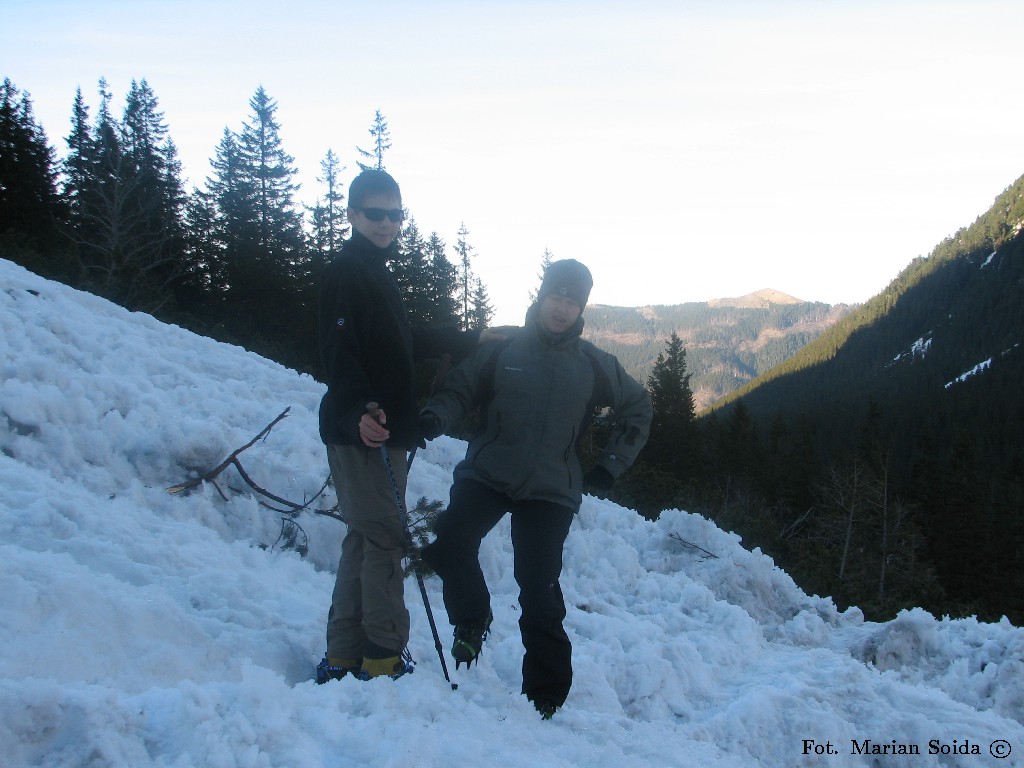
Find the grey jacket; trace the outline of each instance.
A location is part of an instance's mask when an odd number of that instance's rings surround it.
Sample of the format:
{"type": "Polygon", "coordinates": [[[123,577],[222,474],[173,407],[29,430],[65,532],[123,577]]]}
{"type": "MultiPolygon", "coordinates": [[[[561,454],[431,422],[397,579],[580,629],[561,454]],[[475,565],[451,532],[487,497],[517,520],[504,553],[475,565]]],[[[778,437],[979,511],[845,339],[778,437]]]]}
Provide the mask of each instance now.
{"type": "Polygon", "coordinates": [[[455,469],[454,478],[478,480],[515,500],[546,500],[577,510],[582,500],[582,471],[579,458],[580,444],[596,408],[610,407],[615,414],[615,428],[598,461],[616,479],[633,463],[648,437],[652,413],[652,403],[646,389],[626,373],[615,357],[581,338],[583,318],[567,333],[555,336],[538,326],[536,305],[528,312],[526,326],[513,332],[509,340],[479,346],[472,356],[450,371],[444,383],[422,410],[436,415],[444,431],[451,428],[476,405],[480,405],[485,419],[480,434],[471,440],[465,459],[455,469]]]}

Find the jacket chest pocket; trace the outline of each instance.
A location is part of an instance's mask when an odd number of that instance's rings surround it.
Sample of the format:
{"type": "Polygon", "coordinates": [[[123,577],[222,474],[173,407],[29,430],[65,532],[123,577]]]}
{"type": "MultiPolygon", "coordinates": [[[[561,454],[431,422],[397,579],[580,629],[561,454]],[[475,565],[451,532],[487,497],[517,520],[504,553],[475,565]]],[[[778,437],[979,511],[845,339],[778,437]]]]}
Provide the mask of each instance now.
{"type": "Polygon", "coordinates": [[[494,382],[495,402],[505,412],[525,412],[529,409],[536,409],[545,401],[550,384],[550,375],[534,361],[529,361],[517,355],[506,355],[499,361],[495,374],[494,382]]]}

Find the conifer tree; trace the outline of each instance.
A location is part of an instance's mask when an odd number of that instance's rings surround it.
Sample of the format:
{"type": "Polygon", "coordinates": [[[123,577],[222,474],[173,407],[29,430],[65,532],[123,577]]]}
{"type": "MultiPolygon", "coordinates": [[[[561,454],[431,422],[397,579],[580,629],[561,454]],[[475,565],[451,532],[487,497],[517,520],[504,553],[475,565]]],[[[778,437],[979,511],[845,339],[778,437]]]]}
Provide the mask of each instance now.
{"type": "Polygon", "coordinates": [[[542,283],[547,269],[551,264],[553,260],[553,255],[549,249],[545,248],[542,258],[540,271],[537,276],[538,278],[537,289],[531,289],[528,295],[530,306],[538,301],[539,287],[542,283]]]}
{"type": "Polygon", "coordinates": [[[459,299],[461,306],[461,326],[463,330],[468,330],[471,326],[472,291],[474,286],[471,260],[474,255],[474,250],[467,240],[469,232],[463,222],[457,234],[458,239],[455,248],[458,259],[459,277],[460,282],[459,293],[459,299]]]}
{"type": "Polygon", "coordinates": [[[447,257],[445,243],[435,231],[426,242],[426,281],[425,292],[427,300],[428,322],[441,324],[456,323],[458,318],[458,303],[456,299],[459,281],[457,268],[447,257]]]}
{"type": "Polygon", "coordinates": [[[18,90],[9,78],[5,78],[0,88],[0,235],[15,232],[33,239],[51,240],[55,232],[54,225],[59,216],[54,153],[40,124],[36,123],[29,95],[18,90]]]}
{"type": "Polygon", "coordinates": [[[238,147],[243,167],[255,189],[261,258],[284,275],[298,276],[304,261],[305,246],[301,215],[297,209],[294,197],[299,187],[294,181],[297,172],[293,166],[294,159],[284,151],[276,118],[277,104],[260,85],[249,103],[252,113],[250,120],[245,123],[238,137],[238,147]]]}
{"type": "Polygon", "coordinates": [[[113,270],[116,265],[110,239],[120,225],[120,188],[117,182],[121,155],[117,132],[110,109],[111,96],[104,79],[99,80],[100,105],[94,125],[89,123],[89,113],[81,89],[77,89],[72,112],[72,131],[68,138],[69,151],[65,163],[63,194],[70,207],[69,236],[75,245],[85,287],[116,300],[112,290],[114,282],[113,270]]]}
{"type": "Polygon", "coordinates": [[[411,323],[418,324],[427,323],[431,321],[428,289],[427,256],[427,244],[420,232],[414,218],[409,216],[397,239],[397,258],[392,261],[391,268],[402,294],[403,301],[411,323]]]}
{"type": "Polygon", "coordinates": [[[87,191],[93,176],[92,168],[94,153],[94,144],[90,129],[89,112],[80,88],[78,88],[73,102],[71,122],[71,132],[66,138],[68,152],[62,164],[63,185],[61,191],[62,197],[69,209],[69,226],[73,229],[84,221],[87,191]]]}
{"type": "Polygon", "coordinates": [[[132,83],[122,121],[115,119],[111,108],[112,96],[104,78],[99,81],[100,104],[95,123],[90,128],[80,91],[76,96],[66,169],[66,192],[70,207],[70,233],[77,246],[78,258],[87,276],[84,286],[131,309],[154,311],[171,297],[170,284],[180,271],[183,242],[182,216],[184,200],[176,151],[157,105],[157,98],[146,82],[132,83]]]}
{"type": "Polygon", "coordinates": [[[131,193],[125,204],[132,210],[143,263],[139,272],[144,286],[137,286],[142,303],[152,309],[164,303],[170,296],[169,287],[184,272],[184,213],[185,197],[176,147],[171,139],[155,94],[146,80],[131,83],[122,123],[122,142],[131,193]]]}
{"type": "Polygon", "coordinates": [[[385,170],[384,153],[391,148],[390,134],[387,122],[381,111],[378,108],[375,112],[374,120],[369,130],[370,135],[373,139],[373,150],[365,150],[357,146],[358,155],[369,162],[357,161],[361,170],[375,169],[380,170],[385,170]]]}
{"type": "Polygon", "coordinates": [[[665,352],[659,353],[647,382],[647,388],[651,396],[653,413],[650,436],[645,450],[654,463],[682,470],[686,462],[686,457],[695,450],[696,432],[694,426],[695,410],[693,396],[690,386],[690,375],[686,369],[686,353],[681,340],[674,331],[666,343],[665,352]]]}
{"type": "MultiPolygon", "coordinates": [[[[294,181],[293,158],[284,151],[276,118],[277,103],[260,86],[249,102],[252,113],[238,134],[226,129],[211,164],[215,175],[207,180],[208,205],[215,215],[217,252],[213,256],[223,262],[211,272],[224,277],[220,318],[230,337],[268,354],[280,352],[277,360],[305,366],[312,355],[305,345],[306,330],[315,312],[315,292],[309,267],[309,256],[300,212],[293,198],[298,188],[294,181]],[[301,364],[290,355],[302,356],[301,364]]],[[[192,242],[200,241],[193,233],[192,242]]]]}
{"type": "Polygon", "coordinates": [[[229,282],[225,273],[225,261],[221,256],[224,244],[217,229],[220,225],[213,196],[195,188],[187,199],[184,214],[185,238],[182,259],[182,273],[175,285],[178,310],[207,322],[215,318],[229,282]]]}
{"type": "Polygon", "coordinates": [[[470,329],[477,330],[482,330],[489,327],[494,315],[494,311],[486,288],[481,280],[477,277],[475,284],[472,300],[472,305],[469,324],[470,329]]]}
{"type": "Polygon", "coordinates": [[[315,283],[323,270],[338,254],[344,239],[349,230],[346,219],[344,200],[344,194],[340,180],[340,172],[345,170],[336,154],[329,149],[320,164],[321,174],[316,180],[326,186],[326,194],[310,210],[312,235],[311,240],[311,270],[315,283]]]}
{"type": "Polygon", "coordinates": [[[206,180],[206,191],[198,193],[199,198],[192,210],[195,215],[190,223],[194,226],[202,226],[208,221],[213,222],[208,236],[201,231],[190,231],[190,242],[206,250],[203,260],[209,264],[211,297],[221,308],[220,315],[229,313],[225,306],[233,303],[242,304],[235,298],[248,279],[248,274],[257,268],[259,233],[257,218],[256,189],[244,167],[236,135],[226,127],[211,162],[213,175],[206,180]]]}

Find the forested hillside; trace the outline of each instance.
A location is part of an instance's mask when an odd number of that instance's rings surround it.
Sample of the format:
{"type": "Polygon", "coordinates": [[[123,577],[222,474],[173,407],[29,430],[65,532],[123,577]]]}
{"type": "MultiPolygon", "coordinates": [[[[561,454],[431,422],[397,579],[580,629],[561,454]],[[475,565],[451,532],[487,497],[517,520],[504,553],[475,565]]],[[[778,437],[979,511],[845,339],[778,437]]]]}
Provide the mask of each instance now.
{"type": "Polygon", "coordinates": [[[617,356],[629,372],[641,382],[646,382],[658,357],[673,332],[684,344],[696,411],[703,411],[723,396],[787,360],[850,312],[851,306],[800,301],[777,291],[765,290],[743,297],[673,305],[632,308],[592,305],[587,308],[585,337],[617,356]]]}
{"type": "MultiPolygon", "coordinates": [[[[918,434],[926,429],[948,446],[959,429],[979,430],[984,423],[997,432],[1012,426],[996,406],[1018,400],[992,385],[1000,381],[1011,387],[1024,355],[1024,263],[1021,234],[1024,223],[1024,177],[1002,193],[988,212],[936,247],[928,258],[915,259],[885,290],[764,376],[724,398],[718,406],[728,413],[730,403],[739,401],[758,421],[797,413],[822,420],[822,447],[837,452],[869,401],[886,414],[899,454],[907,456],[918,434]]],[[[986,439],[984,450],[1002,451],[1007,444],[986,439]]]]}
{"type": "Polygon", "coordinates": [[[669,503],[706,513],[770,553],[807,588],[884,615],[913,604],[938,612],[1024,621],[1024,243],[1024,177],[999,196],[989,211],[939,244],[928,257],[914,260],[883,292],[835,324],[791,358],[726,397],[693,424],[667,453],[650,457],[644,481],[616,492],[633,494],[638,505],[652,511],[669,503]]]}

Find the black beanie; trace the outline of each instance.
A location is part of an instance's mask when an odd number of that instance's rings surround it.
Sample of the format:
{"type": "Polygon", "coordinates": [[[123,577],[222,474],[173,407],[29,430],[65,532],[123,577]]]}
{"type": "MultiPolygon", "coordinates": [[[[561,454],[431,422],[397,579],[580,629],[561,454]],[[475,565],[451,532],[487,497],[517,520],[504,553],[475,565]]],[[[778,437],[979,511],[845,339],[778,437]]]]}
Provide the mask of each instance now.
{"type": "Polygon", "coordinates": [[[565,296],[577,302],[581,308],[585,308],[593,285],[592,275],[587,267],[578,261],[570,259],[553,262],[547,267],[538,296],[540,301],[550,294],[565,296]]]}

